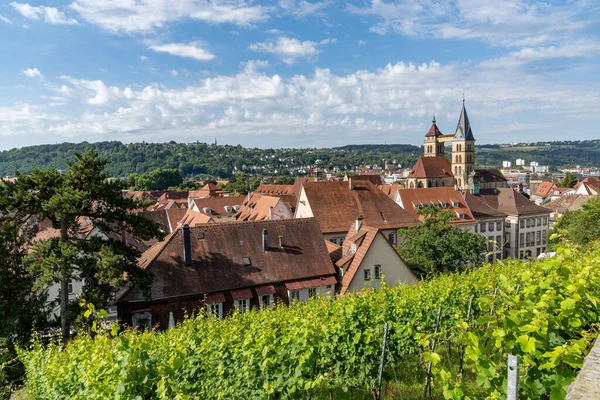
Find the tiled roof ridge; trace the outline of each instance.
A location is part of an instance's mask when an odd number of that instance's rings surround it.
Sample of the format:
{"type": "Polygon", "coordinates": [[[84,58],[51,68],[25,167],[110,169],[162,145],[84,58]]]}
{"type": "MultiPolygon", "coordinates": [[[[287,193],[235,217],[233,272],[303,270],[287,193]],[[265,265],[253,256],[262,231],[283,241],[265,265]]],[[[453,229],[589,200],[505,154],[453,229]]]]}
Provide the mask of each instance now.
{"type": "Polygon", "coordinates": [[[222,227],[234,227],[239,225],[260,224],[268,225],[273,224],[282,223],[280,222],[289,223],[296,223],[298,224],[303,223],[307,223],[312,220],[316,219],[313,217],[309,217],[307,218],[284,218],[275,220],[245,221],[223,222],[217,222],[215,223],[198,225],[190,228],[190,229],[203,228],[209,227],[215,229],[222,227]]]}

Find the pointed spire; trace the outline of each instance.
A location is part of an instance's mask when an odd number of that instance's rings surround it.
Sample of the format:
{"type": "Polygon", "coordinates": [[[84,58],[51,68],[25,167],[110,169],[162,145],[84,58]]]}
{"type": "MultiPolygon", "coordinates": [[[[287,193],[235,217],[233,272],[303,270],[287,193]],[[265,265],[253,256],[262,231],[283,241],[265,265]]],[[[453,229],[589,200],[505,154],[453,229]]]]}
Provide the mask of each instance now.
{"type": "Polygon", "coordinates": [[[435,137],[442,136],[442,134],[440,130],[438,128],[436,124],[436,122],[435,113],[433,114],[432,125],[430,129],[426,135],[426,137],[435,137]]]}
{"type": "Polygon", "coordinates": [[[459,140],[475,140],[472,131],[468,117],[465,105],[465,99],[463,93],[463,103],[459,119],[454,137],[454,139],[459,140]]]}

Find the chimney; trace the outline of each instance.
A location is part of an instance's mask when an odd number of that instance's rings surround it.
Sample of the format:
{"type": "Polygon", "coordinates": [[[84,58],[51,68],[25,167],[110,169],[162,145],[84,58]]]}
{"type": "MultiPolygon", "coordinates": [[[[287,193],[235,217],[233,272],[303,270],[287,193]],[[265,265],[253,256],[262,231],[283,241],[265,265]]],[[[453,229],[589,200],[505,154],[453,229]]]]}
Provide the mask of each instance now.
{"type": "Polygon", "coordinates": [[[280,236],[278,237],[279,241],[278,239],[279,244],[279,248],[283,248],[283,236],[280,236]]]}
{"type": "Polygon", "coordinates": [[[188,224],[184,224],[182,228],[183,239],[184,261],[184,262],[186,266],[190,266],[192,263],[191,241],[191,237],[190,228],[188,224]]]}
{"type": "Polygon", "coordinates": [[[363,216],[357,216],[355,224],[356,232],[359,232],[362,226],[363,220],[364,219],[363,216]]]}
{"type": "Polygon", "coordinates": [[[349,177],[348,180],[349,184],[349,188],[350,190],[354,190],[354,182],[352,177],[349,177]]]}
{"type": "Polygon", "coordinates": [[[267,229],[263,229],[262,234],[262,240],[263,250],[264,252],[268,251],[268,234],[267,229]]]}
{"type": "Polygon", "coordinates": [[[273,211],[274,207],[272,206],[270,206],[268,212],[268,219],[271,220],[273,219],[273,211]]]}

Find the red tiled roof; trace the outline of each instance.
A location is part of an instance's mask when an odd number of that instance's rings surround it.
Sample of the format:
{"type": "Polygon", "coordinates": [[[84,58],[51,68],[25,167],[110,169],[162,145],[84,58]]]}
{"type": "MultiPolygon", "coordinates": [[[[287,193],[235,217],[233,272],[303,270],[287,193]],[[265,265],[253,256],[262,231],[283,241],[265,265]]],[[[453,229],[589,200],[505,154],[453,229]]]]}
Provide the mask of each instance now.
{"type": "Polygon", "coordinates": [[[420,157],[408,176],[408,178],[417,178],[454,177],[450,161],[444,156],[439,156],[435,157],[420,157]]]}
{"type": "Polygon", "coordinates": [[[400,189],[398,192],[402,201],[404,208],[412,213],[422,221],[423,217],[418,215],[416,207],[426,206],[432,204],[451,210],[457,219],[453,220],[452,223],[457,224],[468,224],[476,222],[462,193],[450,187],[437,187],[435,188],[400,189]],[[464,215],[464,219],[460,219],[460,215],[464,215]],[[459,204],[455,207],[453,203],[459,204]]]}
{"type": "Polygon", "coordinates": [[[425,136],[428,137],[437,137],[442,136],[442,134],[440,130],[438,128],[435,122],[434,121],[431,127],[425,136]]]}
{"type": "Polygon", "coordinates": [[[273,214],[282,216],[284,212],[284,208],[289,207],[282,202],[280,197],[275,197],[267,195],[263,195],[254,193],[250,193],[242,204],[236,218],[239,221],[257,221],[273,219],[273,214]]]}
{"type": "Polygon", "coordinates": [[[548,197],[553,189],[555,188],[555,186],[554,182],[550,181],[545,181],[540,184],[537,189],[534,195],[544,198],[548,197]]]}
{"type": "Polygon", "coordinates": [[[288,195],[293,194],[293,185],[266,184],[260,184],[253,192],[257,194],[274,195],[272,196],[288,195]]]}
{"type": "Polygon", "coordinates": [[[568,210],[571,211],[575,211],[581,208],[587,201],[596,197],[597,196],[581,195],[566,195],[568,196],[563,196],[543,206],[547,208],[560,213],[563,213],[568,210]]]}
{"type": "Polygon", "coordinates": [[[310,288],[322,286],[327,285],[335,285],[337,282],[335,276],[328,276],[326,277],[308,279],[286,282],[285,285],[288,290],[298,290],[306,288],[310,288]]]}
{"type": "Polygon", "coordinates": [[[232,196],[228,197],[217,197],[195,198],[191,201],[197,206],[199,211],[202,212],[204,208],[211,208],[211,215],[233,215],[237,212],[235,210],[231,212],[227,212],[224,207],[229,206],[233,207],[233,206],[237,205],[241,206],[245,198],[244,196],[232,196]]]}
{"type": "Polygon", "coordinates": [[[214,293],[210,293],[206,295],[205,302],[207,304],[224,303],[225,301],[225,297],[224,293],[220,292],[216,292],[214,293]]]}
{"type": "Polygon", "coordinates": [[[377,174],[363,174],[361,175],[356,175],[349,177],[348,178],[348,179],[352,178],[356,181],[369,181],[375,185],[377,186],[379,185],[383,185],[383,181],[381,175],[377,174]]]}
{"type": "Polygon", "coordinates": [[[398,190],[403,188],[404,187],[402,184],[396,183],[392,183],[394,184],[384,184],[378,187],[385,194],[393,199],[394,198],[397,191],[398,190]]]}
{"type": "MultiPolygon", "coordinates": [[[[150,290],[151,298],[156,299],[239,289],[331,275],[335,275],[335,271],[320,232],[319,226],[313,218],[270,221],[210,224],[190,228],[192,262],[188,267],[183,260],[184,253],[182,229],[176,230],[162,242],[154,246],[142,255],[139,261],[140,267],[149,270],[154,277],[150,290]],[[268,233],[268,250],[263,252],[262,233],[265,228],[268,233]],[[280,248],[278,242],[278,236],[283,236],[284,247],[280,248]],[[249,258],[250,266],[244,263],[243,258],[249,258]]],[[[133,287],[119,296],[121,301],[143,300],[144,296],[139,289],[133,287]]]]}
{"type": "Polygon", "coordinates": [[[549,210],[534,203],[514,189],[510,188],[499,188],[495,189],[481,189],[480,192],[479,198],[489,206],[497,210],[507,214],[520,215],[543,213],[549,213],[549,210]]]}
{"type": "Polygon", "coordinates": [[[303,185],[311,209],[321,228],[324,233],[347,232],[349,226],[362,214],[365,225],[384,229],[395,229],[419,224],[419,222],[411,213],[404,210],[369,181],[356,181],[352,180],[354,189],[350,190],[350,182],[346,181],[328,182],[308,182],[303,185]]]}
{"type": "Polygon", "coordinates": [[[258,296],[260,296],[272,294],[276,293],[276,290],[274,286],[272,285],[262,285],[264,286],[259,286],[255,287],[255,290],[258,296]]]}
{"type": "Polygon", "coordinates": [[[176,227],[180,227],[186,224],[191,227],[204,224],[210,223],[214,223],[214,220],[208,215],[189,209],[181,219],[177,223],[176,227]]]}
{"type": "Polygon", "coordinates": [[[230,292],[232,296],[233,300],[248,299],[252,298],[253,296],[251,291],[248,287],[243,289],[234,290],[230,291],[230,292]]]}

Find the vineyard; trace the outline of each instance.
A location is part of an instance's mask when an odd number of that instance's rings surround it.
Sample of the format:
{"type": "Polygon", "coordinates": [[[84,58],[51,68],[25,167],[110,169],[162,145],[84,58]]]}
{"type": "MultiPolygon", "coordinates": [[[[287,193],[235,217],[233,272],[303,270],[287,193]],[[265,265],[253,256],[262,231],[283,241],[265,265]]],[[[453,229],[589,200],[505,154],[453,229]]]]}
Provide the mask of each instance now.
{"type": "Polygon", "coordinates": [[[531,263],[516,261],[501,262],[470,273],[447,275],[411,287],[401,286],[347,296],[334,300],[314,299],[306,303],[232,316],[222,321],[199,315],[164,333],[141,333],[132,331],[99,333],[93,337],[81,334],[68,345],[32,343],[31,348],[18,351],[27,371],[26,383],[28,396],[38,399],[153,399],[191,399],[359,398],[368,398],[377,387],[385,322],[389,324],[382,398],[393,398],[388,388],[414,384],[417,379],[418,393],[414,398],[422,398],[425,371],[431,362],[431,391],[435,398],[502,398],[506,390],[506,362],[509,352],[520,357],[520,397],[562,399],[568,386],[578,372],[596,334],[600,296],[600,251],[577,251],[567,248],[559,251],[557,257],[531,263]],[[436,334],[436,318],[441,307],[439,330],[436,334]],[[361,397],[344,397],[344,393],[362,393],[361,397]],[[436,348],[431,352],[431,343],[436,339],[436,348]]]}

